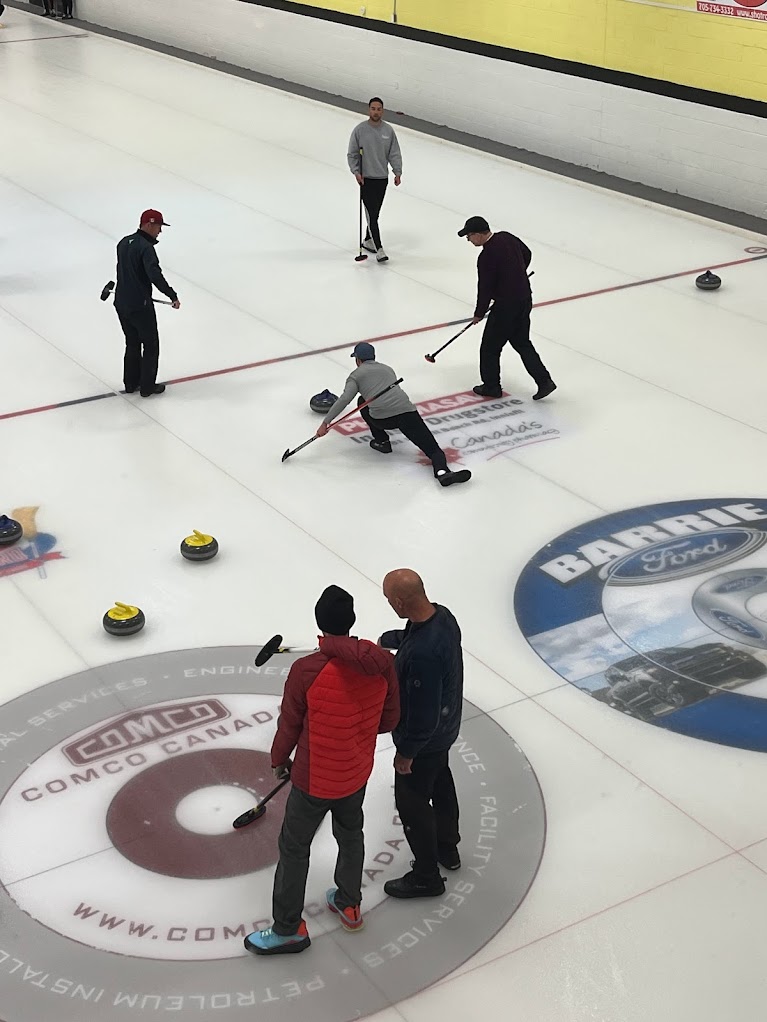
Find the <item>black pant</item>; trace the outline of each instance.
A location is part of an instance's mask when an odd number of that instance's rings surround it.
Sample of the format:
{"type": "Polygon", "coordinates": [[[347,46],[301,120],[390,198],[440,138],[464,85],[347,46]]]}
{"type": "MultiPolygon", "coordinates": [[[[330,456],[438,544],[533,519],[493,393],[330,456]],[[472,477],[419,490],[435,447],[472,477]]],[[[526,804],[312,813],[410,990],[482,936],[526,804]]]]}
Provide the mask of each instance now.
{"type": "Polygon", "coordinates": [[[441,849],[453,851],[460,841],[459,826],[459,809],[455,787],[449,764],[449,749],[439,753],[416,757],[412,763],[412,773],[408,775],[395,773],[395,802],[405,835],[414,857],[413,869],[417,877],[430,882],[440,876],[438,859],[441,849]]]}
{"type": "Polygon", "coordinates": [[[379,214],[383,203],[388,183],[388,178],[365,178],[361,188],[362,201],[365,208],[368,227],[365,238],[366,241],[372,236],[376,249],[382,247],[378,221],[379,214]]]}
{"type": "Polygon", "coordinates": [[[275,877],[273,893],[273,931],[279,935],[286,936],[297,933],[303,911],[311,843],[327,812],[331,812],[333,833],[339,848],[334,879],[338,892],[335,900],[339,910],[361,904],[361,885],[364,862],[363,805],[366,789],[364,785],[360,790],[344,798],[334,800],[314,798],[294,786],[288,798],[279,843],[280,856],[275,877]]]}
{"type": "Polygon", "coordinates": [[[373,418],[368,407],[360,409],[361,415],[370,428],[373,438],[378,442],[384,442],[389,439],[387,431],[398,430],[415,445],[432,461],[435,477],[439,471],[448,471],[446,456],[417,410],[382,419],[373,418]]]}
{"type": "Polygon", "coordinates": [[[500,358],[503,347],[508,342],[520,356],[525,368],[539,388],[550,382],[551,378],[530,340],[530,316],[532,305],[532,299],[503,306],[494,305],[487,320],[480,348],[480,374],[482,383],[493,389],[501,389],[500,358]]]}
{"type": "Polygon", "coordinates": [[[159,357],[159,336],[154,306],[150,304],[135,310],[127,311],[118,310],[118,315],[125,337],[125,348],[123,381],[126,390],[134,390],[138,386],[143,395],[151,394],[156,382],[159,357]]]}

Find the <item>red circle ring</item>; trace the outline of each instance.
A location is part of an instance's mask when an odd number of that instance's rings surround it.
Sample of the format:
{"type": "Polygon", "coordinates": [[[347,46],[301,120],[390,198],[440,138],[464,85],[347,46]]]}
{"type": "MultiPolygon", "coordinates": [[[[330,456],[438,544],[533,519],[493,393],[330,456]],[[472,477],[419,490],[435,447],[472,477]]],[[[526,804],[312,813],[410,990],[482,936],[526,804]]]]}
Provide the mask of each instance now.
{"type": "Polygon", "coordinates": [[[213,785],[233,785],[251,792],[256,802],[259,796],[246,779],[271,776],[270,756],[265,752],[239,749],[221,749],[188,753],[150,767],[134,777],[115,795],[107,811],[107,831],[115,849],[134,864],[158,874],[185,879],[217,879],[251,874],[274,864],[277,859],[277,841],[288,791],[281,791],[269,806],[270,812],[253,827],[216,835],[194,833],[181,826],[176,817],[176,808],[182,799],[199,789],[213,785]]]}

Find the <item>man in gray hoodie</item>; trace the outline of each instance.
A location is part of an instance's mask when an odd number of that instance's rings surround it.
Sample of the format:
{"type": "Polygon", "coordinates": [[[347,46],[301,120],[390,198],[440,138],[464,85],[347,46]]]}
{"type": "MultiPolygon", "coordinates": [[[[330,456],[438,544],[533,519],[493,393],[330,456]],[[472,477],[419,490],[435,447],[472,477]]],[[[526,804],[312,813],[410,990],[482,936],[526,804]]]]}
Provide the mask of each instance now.
{"type": "Polygon", "coordinates": [[[375,97],[368,102],[369,119],[357,125],[351,134],[347,156],[349,167],[361,188],[361,200],[365,208],[368,227],[362,247],[370,252],[375,252],[377,260],[380,264],[389,260],[382,246],[378,222],[378,218],[384,199],[388,183],[389,165],[394,169],[394,186],[400,186],[402,171],[402,157],[396,134],[390,124],[383,120],[384,106],[381,98],[375,97]]]}
{"type": "MultiPolygon", "coordinates": [[[[387,431],[399,430],[431,460],[435,478],[444,486],[465,482],[471,478],[471,472],[465,469],[454,472],[449,470],[446,457],[427,425],[406,393],[397,385],[366,407],[360,409],[360,413],[370,429],[373,437],[370,443],[372,449],[385,454],[392,453],[392,448],[387,431]]],[[[360,341],[351,352],[357,367],[348,377],[344,390],[324,418],[317,431],[318,438],[326,435],[334,418],[359,394],[358,404],[368,401],[398,379],[392,368],[376,361],[375,350],[372,344],[360,341]]]]}

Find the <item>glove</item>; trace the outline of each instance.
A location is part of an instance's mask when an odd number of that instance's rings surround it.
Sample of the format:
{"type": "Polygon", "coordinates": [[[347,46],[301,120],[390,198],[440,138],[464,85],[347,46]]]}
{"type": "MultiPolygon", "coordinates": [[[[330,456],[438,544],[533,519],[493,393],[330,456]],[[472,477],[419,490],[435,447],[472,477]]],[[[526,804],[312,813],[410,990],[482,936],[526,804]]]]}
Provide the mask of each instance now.
{"type": "Polygon", "coordinates": [[[290,778],[292,764],[289,760],[287,763],[272,768],[273,775],[276,779],[281,781],[290,778]]]}

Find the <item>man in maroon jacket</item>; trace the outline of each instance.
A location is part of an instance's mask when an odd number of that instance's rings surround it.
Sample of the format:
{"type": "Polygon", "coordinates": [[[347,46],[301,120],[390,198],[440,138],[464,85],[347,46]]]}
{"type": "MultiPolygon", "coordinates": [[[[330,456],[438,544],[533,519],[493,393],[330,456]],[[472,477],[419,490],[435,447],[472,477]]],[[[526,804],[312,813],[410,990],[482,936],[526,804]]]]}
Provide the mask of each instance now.
{"type": "Polygon", "coordinates": [[[286,681],[277,733],[270,754],[275,777],[291,776],[292,784],[279,841],[279,858],[273,890],[273,926],[245,938],[246,949],[260,956],[304,951],[311,943],[302,915],[312,840],[327,813],[331,812],[334,836],[339,846],[333,887],[326,893],[327,904],[347,930],[359,930],[364,923],[360,912],[362,875],[364,862],[363,807],[366,785],[372,771],[377,734],[391,732],[400,717],[399,690],[392,654],[371,642],[348,636],[356,619],[351,595],[333,585],[324,591],[314,610],[317,624],[323,634],[318,651],[295,662],[286,681]],[[295,763],[289,758],[296,749],[295,763]]]}
{"type": "Polygon", "coordinates": [[[532,307],[532,294],[527,270],[532,256],[531,251],[520,239],[505,231],[492,232],[487,221],[481,217],[469,217],[458,236],[483,249],[478,259],[478,292],[473,321],[475,325],[486,316],[492,300],[493,306],[487,320],[480,348],[480,374],[482,383],[472,389],[480,396],[497,398],[502,396],[500,358],[503,347],[508,342],[520,356],[526,369],[538,387],[532,400],[540,400],[553,392],[556,386],[530,340],[530,315],[532,307]]]}

